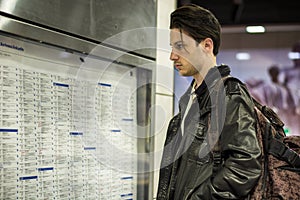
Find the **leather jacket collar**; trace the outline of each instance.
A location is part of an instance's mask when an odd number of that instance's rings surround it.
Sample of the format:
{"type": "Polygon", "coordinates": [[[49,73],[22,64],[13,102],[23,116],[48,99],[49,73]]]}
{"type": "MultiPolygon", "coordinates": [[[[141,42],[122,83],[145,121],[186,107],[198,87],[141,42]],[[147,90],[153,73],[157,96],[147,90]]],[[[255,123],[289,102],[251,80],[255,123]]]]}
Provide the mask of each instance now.
{"type": "MultiPolygon", "coordinates": [[[[196,89],[195,93],[199,96],[205,91],[205,88],[211,89],[217,82],[219,80],[223,77],[229,75],[231,71],[230,72],[230,68],[226,65],[221,64],[223,65],[212,67],[208,72],[201,85],[196,89]]],[[[191,84],[192,86],[195,80],[193,80],[191,84]]]]}
{"type": "MultiPolygon", "coordinates": [[[[198,102],[201,102],[202,99],[201,99],[207,91],[207,89],[210,90],[221,78],[230,74],[230,69],[227,65],[223,65],[222,63],[222,65],[211,68],[208,72],[201,85],[195,90],[195,94],[197,95],[198,102]]],[[[189,99],[189,96],[190,94],[195,80],[193,80],[190,86],[183,96],[181,98],[179,102],[179,110],[183,113],[185,112],[186,106],[189,99]]]]}

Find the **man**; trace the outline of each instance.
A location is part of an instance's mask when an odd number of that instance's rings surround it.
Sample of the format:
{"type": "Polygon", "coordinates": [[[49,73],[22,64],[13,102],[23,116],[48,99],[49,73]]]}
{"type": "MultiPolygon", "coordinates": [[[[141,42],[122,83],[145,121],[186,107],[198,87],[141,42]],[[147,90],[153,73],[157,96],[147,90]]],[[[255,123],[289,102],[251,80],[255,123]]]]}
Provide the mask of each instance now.
{"type": "Polygon", "coordinates": [[[230,68],[225,65],[217,66],[216,59],[220,43],[220,24],[211,12],[201,7],[194,5],[189,5],[178,8],[171,15],[170,32],[170,44],[172,48],[170,59],[174,62],[174,66],[181,76],[192,76],[193,80],[190,86],[179,102],[179,113],[170,122],[168,129],[161,166],[157,198],[159,200],[180,200],[189,199],[196,200],[217,199],[246,199],[260,177],[261,168],[260,161],[261,152],[256,136],[254,105],[248,92],[242,87],[238,81],[228,80],[224,86],[224,92],[213,92],[219,91],[220,79],[230,74],[230,68]],[[225,94],[224,99],[220,98],[217,93],[225,94]],[[222,104],[214,102],[220,99],[222,104]],[[210,98],[213,96],[218,98],[210,98]]]}

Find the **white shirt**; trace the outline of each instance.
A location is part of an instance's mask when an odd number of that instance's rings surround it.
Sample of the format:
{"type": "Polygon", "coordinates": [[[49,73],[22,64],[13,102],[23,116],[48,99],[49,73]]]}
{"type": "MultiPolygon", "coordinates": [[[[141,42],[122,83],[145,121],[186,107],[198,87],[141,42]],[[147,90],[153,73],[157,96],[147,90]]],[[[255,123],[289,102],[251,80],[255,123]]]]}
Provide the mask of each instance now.
{"type": "Polygon", "coordinates": [[[185,119],[190,109],[192,104],[196,97],[195,91],[196,81],[195,81],[192,88],[188,104],[187,105],[183,118],[181,124],[181,130],[183,136],[184,133],[184,129],[185,119]]]}

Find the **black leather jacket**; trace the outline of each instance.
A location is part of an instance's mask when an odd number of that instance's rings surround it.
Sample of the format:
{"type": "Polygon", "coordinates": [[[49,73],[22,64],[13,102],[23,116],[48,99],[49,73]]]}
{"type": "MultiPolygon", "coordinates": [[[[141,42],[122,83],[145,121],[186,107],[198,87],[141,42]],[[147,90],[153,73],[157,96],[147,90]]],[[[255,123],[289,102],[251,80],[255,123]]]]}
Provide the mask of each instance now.
{"type": "Polygon", "coordinates": [[[219,104],[214,100],[208,98],[213,92],[219,79],[230,74],[230,70],[228,66],[223,65],[212,68],[208,73],[205,79],[205,84],[200,86],[196,91],[198,101],[194,101],[185,121],[183,137],[181,131],[181,120],[190,96],[191,86],[181,98],[179,102],[180,112],[170,121],[166,138],[161,166],[157,198],[157,200],[204,200],[213,199],[217,200],[224,199],[245,199],[260,177],[261,169],[260,161],[261,151],[256,136],[256,123],[253,103],[248,92],[240,86],[240,82],[229,81],[225,85],[224,99],[219,97],[223,95],[218,95],[215,99],[219,99],[219,104]],[[218,158],[216,155],[221,155],[221,164],[216,165],[218,158]],[[220,154],[212,153],[213,152],[221,152],[220,154]],[[219,105],[218,109],[215,108],[219,105]]]}

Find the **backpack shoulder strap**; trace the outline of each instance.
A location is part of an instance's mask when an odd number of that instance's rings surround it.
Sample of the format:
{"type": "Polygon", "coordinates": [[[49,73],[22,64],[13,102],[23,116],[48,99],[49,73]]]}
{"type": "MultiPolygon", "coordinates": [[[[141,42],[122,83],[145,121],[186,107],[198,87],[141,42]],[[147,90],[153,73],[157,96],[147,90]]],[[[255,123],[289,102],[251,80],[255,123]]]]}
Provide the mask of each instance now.
{"type": "Polygon", "coordinates": [[[285,161],[292,166],[296,168],[300,168],[300,155],[280,140],[274,137],[272,137],[269,141],[270,144],[269,145],[268,153],[272,155],[281,160],[283,160],[285,161]]]}
{"type": "MultiPolygon", "coordinates": [[[[240,93],[240,89],[239,84],[243,84],[239,79],[228,75],[229,76],[222,77],[215,85],[213,90],[212,91],[214,96],[213,100],[218,101],[220,96],[222,92],[223,94],[223,95],[231,94],[240,93]],[[225,94],[221,91],[223,88],[225,91],[225,94]]],[[[220,147],[220,143],[219,138],[220,140],[220,134],[218,139],[217,137],[217,141],[216,143],[212,149],[213,159],[213,172],[212,176],[215,176],[217,172],[221,166],[224,161],[222,155],[221,149],[220,147]]],[[[216,116],[217,116],[221,115],[218,113],[220,112],[218,107],[216,107],[214,111],[214,109],[211,110],[216,113],[212,113],[211,115],[213,114],[217,115],[215,116],[216,120],[214,122],[218,128],[217,129],[219,128],[219,123],[220,123],[216,116]]],[[[215,103],[217,105],[216,101],[211,103],[215,103]]],[[[216,130],[219,131],[221,130],[216,130]]]]}

